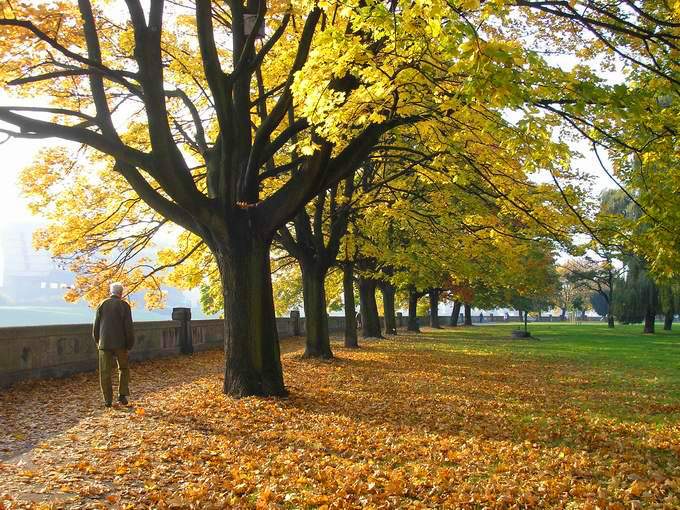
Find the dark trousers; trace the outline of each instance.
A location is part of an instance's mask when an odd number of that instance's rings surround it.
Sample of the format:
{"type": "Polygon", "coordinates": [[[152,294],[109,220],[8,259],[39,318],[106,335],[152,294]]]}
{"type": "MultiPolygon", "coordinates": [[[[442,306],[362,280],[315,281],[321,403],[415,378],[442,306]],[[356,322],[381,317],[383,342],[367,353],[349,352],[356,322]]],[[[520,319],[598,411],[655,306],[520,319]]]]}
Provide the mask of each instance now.
{"type": "Polygon", "coordinates": [[[119,375],[119,396],[129,396],[129,374],[128,351],[125,349],[117,349],[115,350],[99,350],[99,375],[102,394],[106,403],[111,404],[113,399],[112,380],[112,373],[114,358],[117,364],[119,375]]]}

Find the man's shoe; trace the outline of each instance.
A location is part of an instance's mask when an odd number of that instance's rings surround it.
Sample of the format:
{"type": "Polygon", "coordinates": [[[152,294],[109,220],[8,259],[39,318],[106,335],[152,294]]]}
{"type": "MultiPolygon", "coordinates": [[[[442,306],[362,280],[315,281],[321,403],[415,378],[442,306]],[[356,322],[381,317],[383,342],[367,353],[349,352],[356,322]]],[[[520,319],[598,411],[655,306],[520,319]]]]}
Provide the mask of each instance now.
{"type": "Polygon", "coordinates": [[[112,407],[112,403],[110,402],[105,402],[105,407],[108,408],[112,407]]]}
{"type": "Polygon", "coordinates": [[[124,396],[120,395],[118,401],[121,405],[127,406],[128,404],[128,399],[124,396]]]}

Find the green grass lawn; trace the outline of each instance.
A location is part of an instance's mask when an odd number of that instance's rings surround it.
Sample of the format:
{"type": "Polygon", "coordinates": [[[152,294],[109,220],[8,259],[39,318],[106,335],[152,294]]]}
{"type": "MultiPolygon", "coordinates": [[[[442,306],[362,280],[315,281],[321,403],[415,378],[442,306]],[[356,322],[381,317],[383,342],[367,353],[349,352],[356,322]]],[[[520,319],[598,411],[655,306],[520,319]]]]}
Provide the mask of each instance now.
{"type": "MultiPolygon", "coordinates": [[[[650,335],[641,334],[642,325],[618,325],[612,329],[605,324],[567,324],[529,323],[529,329],[532,339],[511,339],[511,332],[518,325],[498,325],[467,328],[447,328],[441,331],[429,330],[426,336],[446,344],[435,347],[456,352],[478,353],[493,356],[510,356],[514,362],[543,360],[548,363],[570,363],[579,367],[581,373],[588,373],[589,377],[581,382],[584,387],[636,392],[648,396],[654,400],[671,404],[673,408],[680,405],[680,325],[675,325],[674,331],[662,331],[662,325],[657,324],[657,333],[650,335]]],[[[605,402],[615,413],[618,407],[615,401],[605,402]]],[[[665,417],[669,419],[680,419],[680,414],[676,411],[665,417]]]]}

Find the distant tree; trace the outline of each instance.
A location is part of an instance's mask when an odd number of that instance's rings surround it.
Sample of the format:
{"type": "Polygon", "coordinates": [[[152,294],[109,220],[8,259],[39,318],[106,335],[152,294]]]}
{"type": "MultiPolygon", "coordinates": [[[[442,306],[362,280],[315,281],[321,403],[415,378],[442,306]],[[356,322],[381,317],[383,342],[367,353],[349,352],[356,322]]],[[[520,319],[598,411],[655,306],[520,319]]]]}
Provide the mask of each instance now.
{"type": "Polygon", "coordinates": [[[660,308],[661,312],[664,314],[664,330],[671,330],[675,313],[680,312],[680,284],[664,282],[659,288],[660,308]]]}
{"type": "MultiPolygon", "coordinates": [[[[656,280],[662,273],[652,271],[649,258],[636,244],[656,230],[651,228],[651,221],[635,198],[623,190],[607,190],[601,194],[600,207],[597,217],[597,223],[604,238],[607,254],[616,249],[616,258],[624,265],[618,273],[622,275],[620,298],[614,301],[613,313],[624,323],[636,323],[644,320],[644,333],[655,333],[654,323],[659,305],[659,288],[656,280]]],[[[609,274],[613,282],[609,285],[610,289],[618,288],[615,279],[609,274]]]]}
{"type": "Polygon", "coordinates": [[[577,316],[581,316],[584,315],[585,311],[585,302],[582,296],[576,296],[572,301],[571,305],[574,310],[577,314],[577,316]]]}
{"type": "Polygon", "coordinates": [[[644,321],[643,333],[655,333],[654,323],[659,305],[659,289],[656,283],[651,277],[643,261],[631,255],[626,261],[627,272],[622,282],[620,297],[615,303],[615,314],[620,317],[623,323],[638,323],[644,321]]]}
{"type": "Polygon", "coordinates": [[[574,288],[572,294],[580,290],[582,299],[589,299],[589,294],[595,292],[605,301],[607,313],[608,327],[613,328],[614,322],[613,307],[609,305],[614,302],[614,282],[623,270],[622,265],[616,266],[610,252],[606,250],[600,250],[606,256],[601,260],[596,260],[589,256],[570,260],[562,266],[564,277],[574,288]]]}
{"type": "Polygon", "coordinates": [[[602,317],[609,316],[609,304],[607,300],[599,293],[592,293],[589,298],[591,306],[596,313],[602,317]]]}

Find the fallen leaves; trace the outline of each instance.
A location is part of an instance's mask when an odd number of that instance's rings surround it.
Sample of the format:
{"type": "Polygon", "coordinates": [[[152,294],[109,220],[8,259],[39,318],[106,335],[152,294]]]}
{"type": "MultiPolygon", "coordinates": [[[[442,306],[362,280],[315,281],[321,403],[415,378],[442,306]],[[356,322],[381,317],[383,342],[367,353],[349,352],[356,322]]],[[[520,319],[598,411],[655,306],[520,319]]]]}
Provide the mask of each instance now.
{"type": "Polygon", "coordinates": [[[26,439],[3,439],[6,461],[0,464],[0,508],[36,508],[47,501],[59,501],[58,507],[175,508],[547,508],[680,508],[680,425],[672,418],[659,420],[658,403],[620,387],[607,387],[606,375],[580,366],[447,349],[447,343],[423,336],[366,343],[357,351],[333,346],[338,358],[328,362],[302,360],[298,351],[283,356],[289,399],[232,399],[221,394],[222,353],[213,352],[134,365],[132,372],[134,407],[100,411],[95,374],[78,376],[78,385],[69,380],[22,385],[0,395],[2,409],[11,430],[28,430],[26,439]],[[27,403],[32,398],[58,399],[80,401],[82,409],[68,405],[37,414],[27,403]],[[9,456],[29,442],[33,444],[31,468],[17,466],[9,456]],[[610,414],[610,406],[624,406],[630,413],[624,421],[610,414]],[[31,432],[28,422],[39,423],[42,432],[31,432]],[[59,492],[69,492],[68,500],[54,499],[59,492]],[[46,500],[35,499],[41,489],[46,500]]]}

